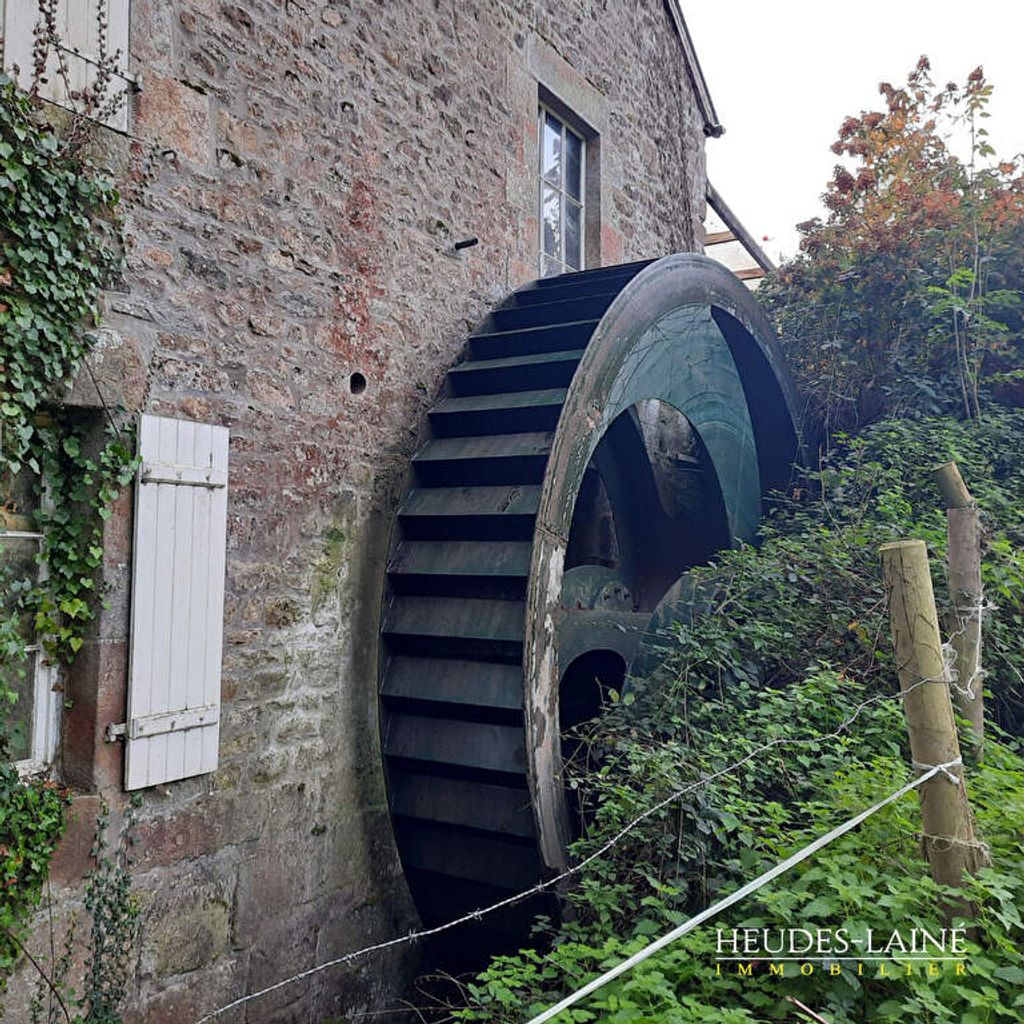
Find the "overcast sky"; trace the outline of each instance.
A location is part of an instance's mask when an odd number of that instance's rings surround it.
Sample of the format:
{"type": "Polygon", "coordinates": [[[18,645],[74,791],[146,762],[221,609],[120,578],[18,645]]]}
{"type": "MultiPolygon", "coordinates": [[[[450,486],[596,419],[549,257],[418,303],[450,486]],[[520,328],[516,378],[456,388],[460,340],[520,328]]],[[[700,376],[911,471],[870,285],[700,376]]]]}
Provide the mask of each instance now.
{"type": "Polygon", "coordinates": [[[794,254],[798,242],[794,224],[821,213],[820,197],[837,158],[829,150],[844,116],[882,107],[877,85],[883,79],[899,86],[922,53],[930,56],[934,82],[962,81],[980,63],[995,88],[988,125],[997,154],[1004,157],[1024,151],[1024,3],[1001,0],[991,4],[922,0],[859,0],[855,4],[810,0],[683,0],[682,6],[725,136],[707,141],[709,177],[744,224],[774,258],[794,254]]]}

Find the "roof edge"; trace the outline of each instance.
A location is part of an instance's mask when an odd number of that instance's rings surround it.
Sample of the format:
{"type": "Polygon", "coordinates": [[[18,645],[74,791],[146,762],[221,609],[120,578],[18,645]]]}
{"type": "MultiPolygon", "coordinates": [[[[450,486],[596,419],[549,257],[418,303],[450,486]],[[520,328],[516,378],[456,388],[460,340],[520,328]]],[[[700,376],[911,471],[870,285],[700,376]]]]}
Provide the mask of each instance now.
{"type": "Polygon", "coordinates": [[[718,137],[726,131],[719,120],[691,37],[682,12],[681,0],[664,0],[671,14],[674,26],[682,44],[686,67],[695,91],[698,107],[703,120],[705,136],[718,137]]]}
{"type": "Polygon", "coordinates": [[[715,187],[708,180],[707,185],[707,201],[739,242],[754,260],[767,274],[776,270],[777,266],[768,256],[724,200],[715,187]]]}

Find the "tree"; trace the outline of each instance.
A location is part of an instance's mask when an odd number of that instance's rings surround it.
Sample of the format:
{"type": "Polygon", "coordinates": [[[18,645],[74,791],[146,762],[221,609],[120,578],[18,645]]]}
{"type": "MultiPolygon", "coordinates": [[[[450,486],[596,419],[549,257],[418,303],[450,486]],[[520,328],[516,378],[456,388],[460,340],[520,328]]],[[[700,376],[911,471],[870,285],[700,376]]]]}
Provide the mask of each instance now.
{"type": "Polygon", "coordinates": [[[866,111],[844,119],[832,149],[841,158],[823,196],[828,215],[801,224],[801,255],[783,267],[760,293],[775,315],[819,429],[826,440],[837,430],[855,429],[887,415],[953,413],[977,420],[987,384],[1019,376],[1020,350],[1024,335],[1018,313],[1024,280],[1019,252],[1024,236],[1024,179],[1020,159],[996,160],[984,124],[992,89],[980,67],[971,72],[962,88],[953,82],[937,88],[929,76],[930,62],[923,56],[900,88],[881,83],[884,110],[866,111]],[[947,140],[957,132],[966,134],[967,161],[958,158],[947,140]]]}

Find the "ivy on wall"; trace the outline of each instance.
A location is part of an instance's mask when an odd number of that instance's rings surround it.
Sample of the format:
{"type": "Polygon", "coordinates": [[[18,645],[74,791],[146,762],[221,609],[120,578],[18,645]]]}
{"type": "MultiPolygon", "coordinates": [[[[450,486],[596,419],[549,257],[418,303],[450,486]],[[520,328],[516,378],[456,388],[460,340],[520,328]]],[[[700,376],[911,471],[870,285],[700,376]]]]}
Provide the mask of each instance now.
{"type": "Polygon", "coordinates": [[[0,78],[0,301],[0,465],[9,479],[28,472],[40,497],[35,526],[45,534],[42,556],[48,570],[45,580],[5,579],[0,637],[0,658],[17,658],[24,617],[29,614],[50,655],[69,660],[82,645],[84,628],[95,614],[96,602],[90,599],[101,558],[102,523],[116,495],[129,481],[135,465],[128,443],[116,434],[97,450],[87,444],[87,427],[74,412],[60,408],[58,390],[78,372],[89,350],[91,337],[82,326],[98,320],[97,303],[101,287],[112,279],[122,266],[116,190],[76,149],[62,144],[52,126],[40,118],[34,104],[7,78],[0,78]]]}
{"type": "Polygon", "coordinates": [[[135,467],[131,441],[111,420],[107,436],[99,437],[88,417],[61,404],[60,393],[82,368],[93,340],[86,327],[97,322],[100,290],[119,273],[123,260],[117,216],[119,193],[86,157],[79,133],[58,134],[40,105],[0,75],[0,492],[5,496],[0,525],[10,522],[10,513],[29,513],[29,528],[44,535],[37,562],[5,557],[0,539],[0,990],[19,952],[25,921],[39,901],[51,856],[63,831],[67,793],[53,782],[22,782],[11,762],[15,748],[9,712],[29,666],[28,644],[38,640],[50,661],[68,664],[83,645],[86,630],[100,608],[96,573],[102,561],[103,525],[117,496],[132,478],[135,467]],[[23,509],[5,504],[10,493],[33,496],[23,509]]]}

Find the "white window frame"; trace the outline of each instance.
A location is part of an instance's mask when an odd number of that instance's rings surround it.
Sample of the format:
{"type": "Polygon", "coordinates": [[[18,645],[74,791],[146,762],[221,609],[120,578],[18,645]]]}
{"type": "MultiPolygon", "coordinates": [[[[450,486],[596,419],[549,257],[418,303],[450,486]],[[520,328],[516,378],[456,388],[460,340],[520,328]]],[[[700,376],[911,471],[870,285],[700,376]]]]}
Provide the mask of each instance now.
{"type": "MultiPolygon", "coordinates": [[[[25,646],[30,660],[29,674],[32,698],[31,732],[28,757],[15,762],[16,769],[24,776],[37,774],[48,769],[55,759],[60,729],[62,702],[62,694],[56,690],[57,668],[49,660],[37,637],[34,643],[25,646]]],[[[38,551],[42,548],[44,533],[34,531],[0,529],[0,546],[7,540],[36,541],[38,551]]],[[[46,563],[40,562],[38,580],[45,581],[47,574],[46,563]]]]}
{"type": "Polygon", "coordinates": [[[538,269],[541,277],[576,272],[586,268],[586,161],[587,139],[583,133],[570,125],[566,117],[540,101],[538,107],[537,207],[538,211],[538,269]],[[561,178],[557,186],[544,177],[544,142],[545,120],[549,116],[561,125],[561,178]],[[544,187],[555,189],[559,196],[559,253],[555,256],[544,251],[544,187]],[[579,207],[580,237],[580,266],[576,268],[570,266],[565,259],[566,229],[567,220],[565,212],[567,202],[579,207]],[[565,158],[567,133],[572,135],[580,141],[580,197],[579,202],[567,193],[565,177],[568,162],[565,158]],[[546,261],[555,261],[559,268],[556,274],[546,273],[546,261]]]}

